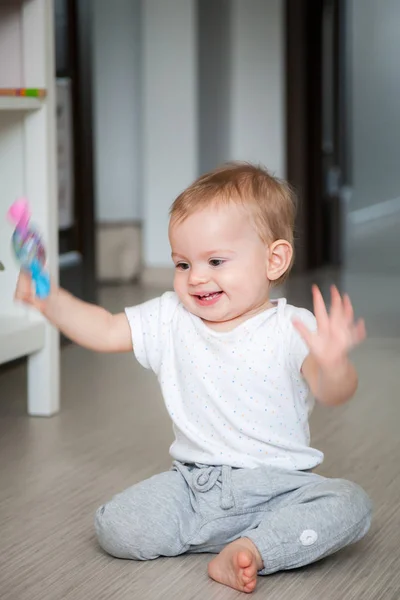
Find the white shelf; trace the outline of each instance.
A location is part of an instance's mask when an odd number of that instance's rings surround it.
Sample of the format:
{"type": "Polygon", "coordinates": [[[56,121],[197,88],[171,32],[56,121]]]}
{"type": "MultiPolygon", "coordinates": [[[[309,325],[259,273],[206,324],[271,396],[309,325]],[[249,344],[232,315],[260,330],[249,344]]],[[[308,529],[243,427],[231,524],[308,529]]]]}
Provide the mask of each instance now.
{"type": "Polygon", "coordinates": [[[0,364],[25,356],[42,349],[45,344],[45,323],[38,320],[31,320],[27,317],[19,317],[9,316],[11,317],[0,316],[0,364]]]}
{"type": "Polygon", "coordinates": [[[0,89],[0,155],[0,259],[5,266],[5,271],[0,273],[0,365],[21,357],[27,356],[27,408],[30,415],[50,416],[58,412],[60,403],[59,384],[59,333],[37,314],[22,311],[13,300],[13,294],[18,276],[19,267],[12,252],[11,242],[12,228],[4,217],[12,201],[26,195],[30,204],[33,220],[44,238],[52,277],[57,281],[58,264],[58,220],[56,154],[56,120],[54,46],[54,0],[0,0],[0,89]],[[46,97],[16,96],[6,90],[46,90],[46,97]]]}
{"type": "Polygon", "coordinates": [[[39,110],[43,105],[43,101],[39,98],[19,96],[10,96],[8,97],[4,96],[0,96],[0,111],[28,111],[39,110]]]}

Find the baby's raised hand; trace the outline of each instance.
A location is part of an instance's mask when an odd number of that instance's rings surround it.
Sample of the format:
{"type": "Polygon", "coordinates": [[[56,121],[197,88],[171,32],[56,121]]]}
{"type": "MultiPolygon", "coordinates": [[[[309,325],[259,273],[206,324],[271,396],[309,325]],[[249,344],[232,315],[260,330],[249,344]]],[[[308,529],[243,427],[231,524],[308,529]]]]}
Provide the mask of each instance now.
{"type": "Polygon", "coordinates": [[[364,322],[361,318],[355,323],[353,309],[349,296],[345,294],[342,298],[336,286],[331,286],[331,307],[328,314],[321,292],[315,284],[312,289],[313,297],[314,312],[317,322],[317,332],[312,332],[301,322],[297,320],[292,323],[303,338],[320,367],[325,369],[337,366],[347,360],[347,356],[351,349],[362,342],[366,336],[366,331],[364,322]]]}

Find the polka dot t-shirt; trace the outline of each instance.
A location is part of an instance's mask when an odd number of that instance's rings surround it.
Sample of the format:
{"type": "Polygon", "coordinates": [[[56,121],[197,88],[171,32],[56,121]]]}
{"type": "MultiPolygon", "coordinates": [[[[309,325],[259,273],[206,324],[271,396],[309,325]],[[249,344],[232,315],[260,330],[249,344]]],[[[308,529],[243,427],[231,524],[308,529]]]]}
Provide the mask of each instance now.
{"type": "Polygon", "coordinates": [[[288,305],[283,298],[275,301],[273,307],[247,320],[230,332],[218,332],[211,329],[199,318],[186,310],[174,292],[167,292],[160,297],[125,310],[130,325],[134,350],[137,360],[146,368],[151,369],[157,374],[166,406],[173,423],[175,439],[170,449],[171,456],[182,462],[250,468],[266,465],[299,470],[312,468],[323,461],[323,454],[310,446],[310,439],[308,419],[313,406],[308,387],[301,373],[301,366],[308,353],[307,347],[292,325],[293,316],[299,318],[313,331],[316,327],[315,317],[309,311],[288,305]]]}

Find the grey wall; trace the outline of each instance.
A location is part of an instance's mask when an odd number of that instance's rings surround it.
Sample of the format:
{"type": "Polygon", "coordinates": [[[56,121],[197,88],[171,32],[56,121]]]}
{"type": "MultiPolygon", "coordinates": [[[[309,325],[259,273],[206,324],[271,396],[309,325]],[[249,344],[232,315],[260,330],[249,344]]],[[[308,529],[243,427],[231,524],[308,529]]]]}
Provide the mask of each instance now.
{"type": "Polygon", "coordinates": [[[227,160],[245,160],[263,164],[280,177],[285,175],[285,100],[284,19],[284,4],[282,0],[198,0],[199,62],[199,116],[200,172],[204,172],[227,160]]]}
{"type": "Polygon", "coordinates": [[[285,177],[286,138],[285,133],[285,95],[284,0],[231,0],[232,21],[231,32],[232,45],[231,54],[231,75],[232,81],[230,90],[231,112],[230,128],[231,144],[231,158],[262,163],[274,174],[280,177],[285,177]]]}
{"type": "Polygon", "coordinates": [[[231,52],[231,0],[198,0],[198,49],[199,71],[199,172],[203,173],[226,161],[230,153],[230,86],[231,64],[230,56],[231,52]]]}
{"type": "Polygon", "coordinates": [[[352,176],[353,194],[350,207],[351,211],[363,209],[384,201],[400,198],[400,75],[399,66],[400,44],[400,0],[350,0],[348,4],[350,21],[349,25],[350,45],[352,60],[350,68],[351,76],[351,112],[352,176]]]}
{"type": "Polygon", "coordinates": [[[170,206],[175,197],[196,177],[198,172],[197,109],[197,25],[195,0],[144,0],[142,28],[143,46],[143,195],[144,239],[144,261],[146,266],[156,268],[172,265],[167,232],[170,206]]]}
{"type": "Polygon", "coordinates": [[[141,186],[140,117],[141,90],[140,53],[141,49],[140,34],[141,0],[92,0],[94,56],[94,75],[93,88],[95,128],[96,212],[98,222],[132,221],[141,218],[141,186]]]}

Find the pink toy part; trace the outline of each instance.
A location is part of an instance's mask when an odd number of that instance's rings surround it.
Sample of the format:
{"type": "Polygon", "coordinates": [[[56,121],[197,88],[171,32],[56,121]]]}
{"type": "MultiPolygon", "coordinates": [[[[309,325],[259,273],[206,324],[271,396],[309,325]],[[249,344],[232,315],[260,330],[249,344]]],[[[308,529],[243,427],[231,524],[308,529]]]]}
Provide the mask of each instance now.
{"type": "Polygon", "coordinates": [[[8,211],[7,215],[11,222],[15,224],[17,228],[23,230],[27,229],[31,215],[28,202],[25,198],[20,198],[13,203],[8,211]]]}

